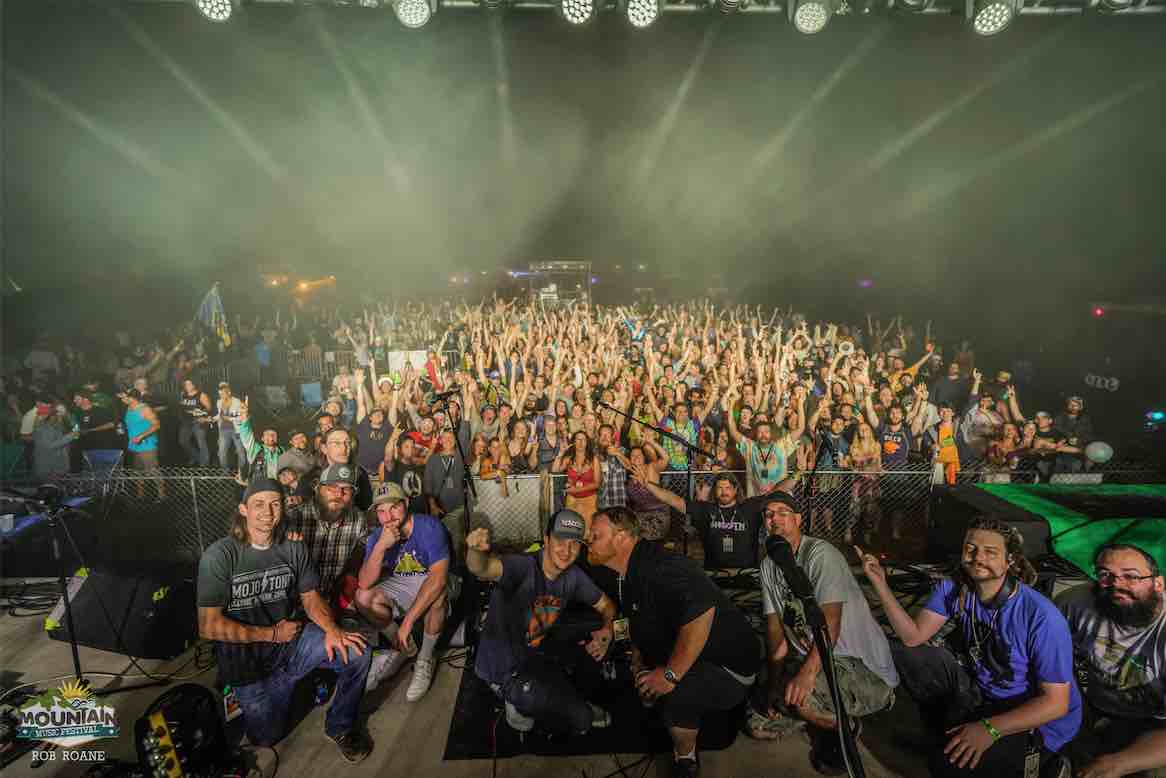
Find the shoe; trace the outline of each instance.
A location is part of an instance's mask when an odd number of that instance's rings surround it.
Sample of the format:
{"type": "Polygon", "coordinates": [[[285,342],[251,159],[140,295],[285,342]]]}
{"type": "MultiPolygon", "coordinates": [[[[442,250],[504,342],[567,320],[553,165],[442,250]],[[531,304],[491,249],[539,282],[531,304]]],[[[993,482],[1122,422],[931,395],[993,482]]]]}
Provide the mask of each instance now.
{"type": "Polygon", "coordinates": [[[697,778],[699,775],[699,763],[696,757],[677,758],[674,756],[671,773],[671,778],[697,778]]]}
{"type": "MultiPolygon", "coordinates": [[[[817,731],[811,750],[810,759],[812,767],[821,775],[841,775],[847,773],[846,765],[839,736],[835,731],[817,731]]],[[[861,719],[853,717],[850,721],[854,739],[856,744],[861,734],[862,728],[861,719]]]]}
{"type": "Polygon", "coordinates": [[[611,714],[604,709],[590,702],[588,704],[592,712],[592,718],[591,727],[594,729],[603,729],[609,727],[612,722],[611,714]]]}
{"type": "Polygon", "coordinates": [[[338,736],[327,735],[337,746],[343,758],[350,763],[357,763],[363,761],[371,751],[371,744],[366,736],[361,732],[355,729],[338,736]]]}
{"type": "Polygon", "coordinates": [[[366,692],[371,691],[385,680],[394,676],[410,658],[403,652],[391,649],[387,650],[375,649],[373,653],[366,682],[366,692]]]}
{"type": "Polygon", "coordinates": [[[432,658],[418,658],[414,665],[412,678],[406,692],[406,698],[408,702],[415,702],[421,699],[427,692],[431,686],[436,665],[436,660],[432,658]]]}
{"type": "Polygon", "coordinates": [[[530,732],[534,728],[535,720],[522,714],[510,703],[506,701],[505,709],[507,724],[516,731],[524,733],[530,732]]]}
{"type": "Polygon", "coordinates": [[[1072,771],[1070,760],[1062,754],[1054,754],[1048,761],[1045,766],[1041,771],[1041,778],[1070,778],[1072,771]]]}

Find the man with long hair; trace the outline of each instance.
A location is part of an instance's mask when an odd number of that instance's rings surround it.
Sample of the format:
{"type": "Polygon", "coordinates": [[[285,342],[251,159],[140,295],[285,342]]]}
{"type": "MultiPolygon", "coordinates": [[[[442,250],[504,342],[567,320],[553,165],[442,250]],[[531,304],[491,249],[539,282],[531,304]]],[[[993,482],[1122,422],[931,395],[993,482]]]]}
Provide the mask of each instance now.
{"type": "Polygon", "coordinates": [[[203,554],[199,565],[197,602],[200,637],[214,641],[220,683],[233,686],[243,712],[245,729],[252,745],[275,745],[284,735],[295,682],[318,668],[337,671],[338,678],[335,695],[325,717],[325,732],[348,762],[362,761],[372,748],[356,723],[370,658],[362,635],[339,628],[326,601],[319,591],[319,579],[304,544],[285,540],[276,533],[283,517],[283,493],[279,482],[261,477],[248,485],[229,535],[212,544],[203,554]]]}
{"type": "Polygon", "coordinates": [[[933,776],[979,776],[994,778],[1018,778],[1026,773],[1026,764],[1038,758],[1042,767],[1055,758],[1059,777],[1067,767],[1058,753],[1075,735],[1081,722],[1081,703],[1073,673],[1072,646],[1067,623],[1053,603],[1029,586],[1036,574],[1023,554],[1023,538],[1017,529],[991,516],[981,516],[971,522],[965,534],[961,565],[953,577],[940,580],[914,619],[907,613],[890,588],[878,558],[857,548],[864,569],[900,642],[892,642],[892,654],[903,685],[919,705],[924,720],[936,728],[937,741],[929,750],[929,768],[933,776]],[[929,642],[950,618],[957,622],[945,646],[933,646],[929,642]]]}
{"type": "Polygon", "coordinates": [[[1166,776],[1166,609],[1163,602],[1166,585],[1155,557],[1136,545],[1117,543],[1101,547],[1094,555],[1095,582],[1071,589],[1057,600],[1069,623],[1077,659],[1084,672],[1085,721],[1080,737],[1072,744],[1070,752],[1082,778],[1111,778],[1128,775],[1166,776]]]}

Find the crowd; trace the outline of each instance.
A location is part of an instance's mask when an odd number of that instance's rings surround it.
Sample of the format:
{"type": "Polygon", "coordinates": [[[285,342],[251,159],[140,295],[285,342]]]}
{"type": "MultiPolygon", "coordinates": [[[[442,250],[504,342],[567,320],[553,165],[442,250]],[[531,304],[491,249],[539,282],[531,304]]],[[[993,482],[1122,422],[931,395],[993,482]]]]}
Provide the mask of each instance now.
{"type": "Polygon", "coordinates": [[[812,324],[797,313],[696,303],[643,310],[578,306],[554,311],[517,301],[490,300],[477,305],[406,306],[235,323],[231,348],[192,327],[144,347],[128,339],[94,365],[81,353],[34,344],[21,375],[6,375],[5,406],[40,476],[69,468],[69,450],[86,457],[126,447],[132,468],[156,469],[162,419],[177,417],[178,439],[189,462],[210,465],[212,431],[219,466],[236,473],[246,489],[230,536],[206,549],[199,574],[200,633],[217,644],[221,680],[235,688],[252,742],[273,743],[282,736],[293,682],[320,666],[340,674],[325,728],[347,759],[360,760],[371,747],[354,723],[361,696],[413,660],[407,700],[422,700],[437,670],[435,655],[465,571],[494,585],[473,671],[501,698],[509,725],[525,732],[539,724],[576,733],[610,724],[610,714],[590,700],[596,684],[628,683],[659,714],[673,738],[675,775],[697,775],[696,739],[701,722],[748,700],[750,735],[767,739],[798,720],[816,732],[812,760],[824,772],[839,771],[834,709],[800,603],[778,567],[763,552],[765,536],[783,537],[810,578],[826,615],[847,706],[856,720],[889,707],[900,684],[944,726],[930,764],[935,775],[1021,775],[1025,760],[1054,769],[1088,713],[1119,724],[1082,764],[1086,776],[1120,775],[1166,763],[1160,667],[1166,658],[1161,576],[1148,554],[1122,545],[1098,553],[1099,586],[1060,611],[1033,588],[1012,530],[983,520],[965,538],[963,569],[939,586],[914,618],[898,607],[874,556],[860,557],[895,631],[888,642],[840,550],[809,533],[795,483],[809,471],[856,476],[812,485],[848,538],[887,510],[892,538],[903,532],[896,505],[879,494],[885,477],[920,468],[951,485],[969,467],[1000,474],[1078,472],[1093,433],[1080,397],[1029,417],[1007,371],[987,379],[966,342],[955,348],[900,321],[812,324]],[[271,367],[280,351],[352,349],[355,367],[338,369],[309,428],[254,428],[250,399],[226,382],[200,387],[196,366],[235,350],[271,367]],[[490,531],[465,513],[465,473],[505,491],[510,474],[560,472],[567,488],[537,551],[495,554],[490,531]],[[696,533],[706,570],[759,568],[766,622],[764,651],[742,613],[696,562],[667,548],[677,515],[696,533]],[[688,466],[716,473],[692,499],[683,499],[669,480],[688,466]],[[389,355],[409,345],[427,349],[424,363],[389,367],[389,355]],[[1093,672],[1082,702],[1073,671],[1074,651],[1093,672]],[[166,379],[183,381],[180,398],[156,397],[150,386],[166,379]],[[948,619],[956,622],[947,649],[929,643],[948,619]]]}

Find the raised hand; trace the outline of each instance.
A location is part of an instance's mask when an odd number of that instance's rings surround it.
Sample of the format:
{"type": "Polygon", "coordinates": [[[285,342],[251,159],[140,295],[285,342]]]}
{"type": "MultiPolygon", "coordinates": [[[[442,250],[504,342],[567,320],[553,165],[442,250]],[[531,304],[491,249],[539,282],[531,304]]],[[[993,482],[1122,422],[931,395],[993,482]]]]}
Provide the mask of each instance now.
{"type": "Polygon", "coordinates": [[[467,536],[466,541],[468,548],[484,553],[489,553],[491,548],[489,529],[485,527],[481,527],[471,531],[467,536]]]}
{"type": "Polygon", "coordinates": [[[878,558],[873,554],[863,551],[864,550],[856,545],[853,547],[860,561],[863,572],[872,584],[886,584],[886,573],[878,558]]]}

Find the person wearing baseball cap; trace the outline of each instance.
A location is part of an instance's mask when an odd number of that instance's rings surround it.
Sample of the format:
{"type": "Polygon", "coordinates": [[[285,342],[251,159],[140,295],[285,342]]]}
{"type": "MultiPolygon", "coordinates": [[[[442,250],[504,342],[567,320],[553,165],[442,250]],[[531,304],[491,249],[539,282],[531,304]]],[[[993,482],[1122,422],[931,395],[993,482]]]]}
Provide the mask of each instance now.
{"type": "Polygon", "coordinates": [[[412,513],[408,510],[408,498],[401,486],[391,481],[382,484],[374,494],[373,507],[378,525],[366,539],[355,600],[358,611],[379,628],[390,644],[390,649],[374,651],[366,688],[370,690],[396,673],[412,654],[416,653],[413,675],[405,697],[410,703],[420,700],[430,688],[436,667],[434,653],[448,615],[451,596],[449,589],[450,548],[444,526],[432,516],[412,513]],[[423,625],[421,648],[414,652],[414,626],[423,625]]]}
{"type": "MultiPolygon", "coordinates": [[[[828,541],[803,534],[801,501],[793,495],[779,490],[767,496],[762,512],[768,537],[784,540],[798,565],[806,573],[824,613],[834,644],[834,662],[852,723],[892,705],[899,680],[887,638],[873,616],[866,599],[843,554],[828,541]]],[[[776,562],[768,556],[761,563],[762,610],[766,620],[766,655],[768,659],[768,683],[758,687],[748,709],[746,731],[756,739],[774,739],[789,728],[790,717],[810,725],[812,762],[821,772],[830,773],[845,767],[838,744],[835,709],[810,630],[803,619],[789,617],[801,613],[801,606],[776,562]]]]}
{"type": "Polygon", "coordinates": [[[467,535],[467,567],[479,579],[496,581],[478,648],[474,671],[504,701],[507,723],[520,732],[530,731],[537,721],[551,729],[579,735],[611,724],[611,716],[603,709],[585,700],[574,686],[564,666],[584,657],[580,654],[552,656],[543,643],[570,602],[595,608],[603,622],[593,633],[585,649],[593,661],[602,661],[613,641],[612,623],[616,615],[616,606],[575,563],[585,540],[586,524],[582,515],[566,508],[555,513],[547,524],[541,549],[529,553],[496,555],[491,552],[489,528],[476,528],[467,535]]]}
{"type": "MultiPolygon", "coordinates": [[[[367,531],[366,515],[354,503],[357,486],[357,470],[352,464],[330,464],[321,471],[313,493],[309,492],[299,504],[288,509],[287,531],[290,536],[302,540],[320,577],[320,591],[342,610],[347,609],[356,590],[356,578],[344,573],[351,558],[359,553],[367,531]]],[[[302,492],[309,477],[300,478],[300,487],[302,492]]]]}
{"type": "Polygon", "coordinates": [[[272,746],[285,737],[295,682],[318,668],[337,672],[336,690],[325,717],[325,734],[335,743],[346,761],[359,762],[371,752],[371,743],[358,727],[357,719],[371,656],[361,634],[340,628],[320,590],[320,580],[305,544],[289,540],[280,530],[283,517],[283,489],[277,481],[261,476],[249,482],[229,534],[209,546],[200,559],[197,586],[199,637],[213,641],[220,682],[233,686],[242,710],[244,727],[251,744],[272,746]],[[308,621],[295,620],[302,607],[308,621]]]}

